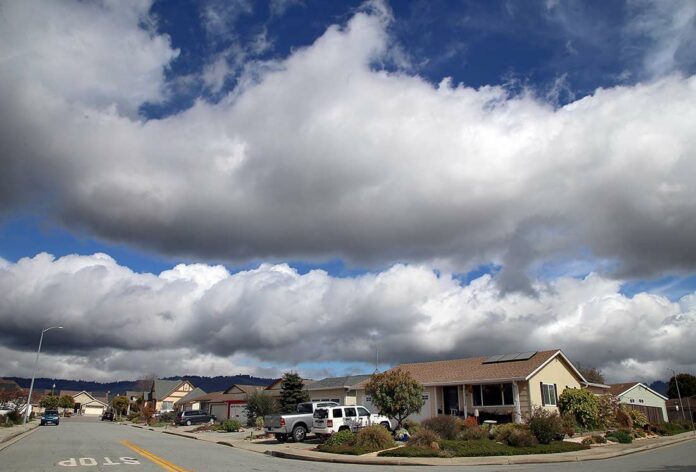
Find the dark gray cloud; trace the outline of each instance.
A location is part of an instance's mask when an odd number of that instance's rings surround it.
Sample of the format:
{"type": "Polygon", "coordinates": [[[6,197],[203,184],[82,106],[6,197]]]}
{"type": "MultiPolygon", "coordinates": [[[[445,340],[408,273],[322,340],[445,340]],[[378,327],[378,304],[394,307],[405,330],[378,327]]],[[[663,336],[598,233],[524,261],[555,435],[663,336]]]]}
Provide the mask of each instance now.
{"type": "Polygon", "coordinates": [[[78,375],[79,369],[102,378],[118,373],[206,373],[278,371],[307,363],[345,362],[363,365],[379,361],[387,364],[498,353],[501,349],[512,352],[560,347],[577,362],[602,368],[614,379],[663,377],[665,365],[694,369],[692,340],[696,332],[696,294],[674,303],[661,296],[641,293],[629,298],[619,293],[620,283],[593,274],[583,279],[561,278],[549,283],[534,282],[535,296],[516,293],[503,294],[495,281],[486,275],[465,286],[451,276],[421,265],[396,265],[385,271],[351,278],[335,278],[320,270],[301,275],[286,265],[267,265],[231,275],[222,266],[181,265],[160,274],[134,273],[103,254],[58,258],[42,254],[13,263],[0,262],[0,345],[18,361],[3,366],[0,375],[25,374],[26,361],[35,349],[40,326],[63,325],[66,330],[52,332],[46,345],[47,365],[62,375],[78,375]]]}

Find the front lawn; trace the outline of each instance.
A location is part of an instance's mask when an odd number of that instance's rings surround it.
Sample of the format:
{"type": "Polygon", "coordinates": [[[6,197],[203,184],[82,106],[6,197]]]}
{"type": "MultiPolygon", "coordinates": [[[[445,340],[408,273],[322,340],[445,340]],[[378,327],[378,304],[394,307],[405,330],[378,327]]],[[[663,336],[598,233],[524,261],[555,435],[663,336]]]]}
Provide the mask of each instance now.
{"type": "Polygon", "coordinates": [[[515,447],[499,443],[492,440],[484,439],[480,440],[444,440],[439,442],[441,450],[434,450],[409,446],[382,452],[378,456],[389,457],[435,457],[439,456],[458,457],[506,456],[511,455],[543,454],[569,452],[583,450],[590,447],[581,444],[559,441],[546,445],[542,444],[526,447],[515,447]]]}
{"type": "Polygon", "coordinates": [[[328,453],[350,455],[360,455],[375,452],[380,449],[375,449],[359,448],[349,444],[333,445],[322,444],[317,447],[319,451],[328,453]]]}

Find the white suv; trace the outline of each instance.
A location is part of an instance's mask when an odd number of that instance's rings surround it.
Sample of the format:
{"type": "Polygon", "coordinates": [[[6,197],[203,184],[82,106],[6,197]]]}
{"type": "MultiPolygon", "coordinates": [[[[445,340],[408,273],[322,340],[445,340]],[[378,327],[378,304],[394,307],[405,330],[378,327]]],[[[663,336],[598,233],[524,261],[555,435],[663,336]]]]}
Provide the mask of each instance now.
{"type": "Polygon", "coordinates": [[[363,406],[335,406],[329,407],[318,408],[314,411],[312,432],[321,436],[327,436],[345,429],[349,429],[354,432],[364,427],[377,424],[384,426],[387,430],[391,430],[391,424],[387,417],[371,413],[368,409],[363,406]]]}

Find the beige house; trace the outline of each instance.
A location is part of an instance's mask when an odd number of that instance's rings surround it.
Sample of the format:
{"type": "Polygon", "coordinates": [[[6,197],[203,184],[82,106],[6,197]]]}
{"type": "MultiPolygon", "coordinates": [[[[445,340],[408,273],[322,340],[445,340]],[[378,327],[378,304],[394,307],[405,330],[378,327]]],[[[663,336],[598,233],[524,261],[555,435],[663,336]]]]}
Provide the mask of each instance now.
{"type": "Polygon", "coordinates": [[[490,419],[520,422],[537,406],[556,411],[558,396],[567,388],[582,388],[587,381],[560,349],[545,351],[521,353],[451,360],[405,364],[396,367],[408,372],[425,387],[424,396],[424,405],[420,413],[412,416],[415,420],[422,420],[439,415],[476,416],[481,420],[490,419]]]}
{"type": "MultiPolygon", "coordinates": [[[[363,405],[366,397],[364,389],[364,386],[370,378],[370,375],[355,375],[349,376],[327,378],[310,383],[304,388],[309,392],[311,401],[333,401],[342,405],[355,405],[359,404],[363,405]]],[[[371,405],[365,405],[364,406],[371,407],[371,405]]]]}
{"type": "Polygon", "coordinates": [[[207,392],[197,387],[192,390],[186,395],[174,403],[174,409],[178,411],[201,410],[201,402],[197,399],[207,394],[205,393],[207,392]]]}
{"type": "Polygon", "coordinates": [[[74,412],[77,414],[81,414],[87,416],[100,416],[107,410],[109,406],[105,398],[101,399],[90,393],[85,391],[81,391],[72,395],[73,399],[75,403],[74,408],[74,412]]]}
{"type": "Polygon", "coordinates": [[[150,395],[150,400],[156,412],[169,412],[174,410],[174,404],[185,396],[190,392],[194,390],[194,386],[187,380],[167,380],[155,379],[152,384],[152,389],[150,395]]]}
{"type": "Polygon", "coordinates": [[[667,398],[651,389],[645,384],[638,382],[611,384],[608,393],[617,397],[620,403],[644,413],[650,422],[659,423],[668,421],[667,398]]]}
{"type": "Polygon", "coordinates": [[[217,421],[223,421],[227,419],[235,419],[246,425],[248,418],[246,412],[247,398],[249,394],[259,391],[265,391],[267,387],[255,385],[250,385],[232,384],[226,390],[187,398],[179,403],[182,409],[186,410],[191,409],[200,409],[216,416],[217,421]],[[194,404],[199,404],[199,408],[193,408],[194,404]]]}

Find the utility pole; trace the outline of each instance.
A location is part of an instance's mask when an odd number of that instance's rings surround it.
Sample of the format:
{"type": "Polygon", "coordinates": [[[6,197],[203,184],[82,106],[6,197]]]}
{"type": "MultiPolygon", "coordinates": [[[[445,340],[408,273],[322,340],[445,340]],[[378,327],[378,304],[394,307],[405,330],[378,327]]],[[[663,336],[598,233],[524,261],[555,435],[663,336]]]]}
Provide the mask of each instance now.
{"type": "Polygon", "coordinates": [[[63,326],[52,326],[42,330],[39,344],[35,360],[31,383],[26,406],[25,409],[23,424],[26,424],[29,416],[29,411],[31,407],[31,398],[33,391],[37,367],[42,344],[43,337],[45,332],[52,329],[63,329],[63,326]]]}
{"type": "MultiPolygon", "coordinates": [[[[683,418],[685,421],[685,411],[683,405],[682,399],[680,393],[678,382],[677,375],[674,369],[669,369],[673,372],[675,383],[677,390],[678,396],[683,418]]],[[[692,419],[692,427],[693,425],[693,417],[692,419]]]]}

